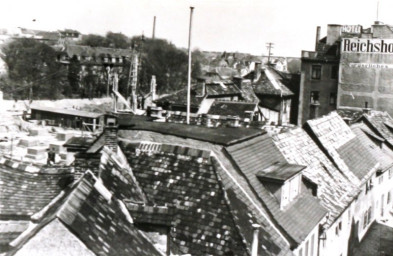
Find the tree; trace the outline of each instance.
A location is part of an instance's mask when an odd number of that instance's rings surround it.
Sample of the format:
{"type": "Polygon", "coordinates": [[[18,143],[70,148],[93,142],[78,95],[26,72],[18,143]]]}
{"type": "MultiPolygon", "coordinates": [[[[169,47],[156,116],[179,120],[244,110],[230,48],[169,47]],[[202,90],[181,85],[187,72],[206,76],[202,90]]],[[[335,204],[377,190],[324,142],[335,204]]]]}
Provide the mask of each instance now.
{"type": "Polygon", "coordinates": [[[66,67],[56,61],[56,53],[54,49],[47,45],[39,42],[33,39],[23,38],[12,41],[3,47],[4,58],[9,70],[9,80],[14,86],[13,90],[18,91],[21,98],[26,99],[26,98],[35,99],[43,98],[50,99],[57,99],[63,97],[64,93],[70,93],[70,87],[67,78],[67,72],[66,67]]]}
{"type": "Polygon", "coordinates": [[[68,80],[73,94],[80,93],[80,80],[81,66],[79,61],[77,57],[75,56],[73,56],[70,60],[70,62],[68,66],[68,80]]]}
{"type": "Polygon", "coordinates": [[[106,40],[105,45],[106,47],[117,48],[126,49],[130,47],[129,38],[123,34],[122,33],[118,33],[108,32],[106,35],[105,42],[106,40]]]}
{"type": "Polygon", "coordinates": [[[102,36],[94,34],[90,34],[83,36],[81,41],[80,43],[81,45],[85,45],[93,47],[106,47],[107,45],[106,38],[102,36]]]}

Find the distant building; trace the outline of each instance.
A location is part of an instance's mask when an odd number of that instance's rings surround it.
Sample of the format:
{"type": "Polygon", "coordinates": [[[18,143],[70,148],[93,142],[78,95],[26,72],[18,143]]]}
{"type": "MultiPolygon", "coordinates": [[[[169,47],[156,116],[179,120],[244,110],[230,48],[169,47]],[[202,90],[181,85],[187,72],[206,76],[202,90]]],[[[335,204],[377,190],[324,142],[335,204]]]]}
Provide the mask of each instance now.
{"type": "Polygon", "coordinates": [[[370,107],[379,110],[384,110],[393,115],[392,91],[393,71],[393,31],[391,26],[376,21],[370,28],[365,29],[359,25],[328,25],[326,37],[320,39],[320,26],[317,31],[315,51],[302,51],[301,79],[299,97],[298,125],[304,124],[307,120],[319,117],[326,114],[339,107],[355,107],[359,108],[370,107]]]}

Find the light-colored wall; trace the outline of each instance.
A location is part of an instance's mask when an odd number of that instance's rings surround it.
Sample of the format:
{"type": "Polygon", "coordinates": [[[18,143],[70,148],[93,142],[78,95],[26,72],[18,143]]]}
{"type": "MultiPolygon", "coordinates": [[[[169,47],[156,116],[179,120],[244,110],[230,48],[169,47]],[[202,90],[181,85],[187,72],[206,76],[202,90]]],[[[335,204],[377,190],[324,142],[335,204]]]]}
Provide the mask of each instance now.
{"type": "Polygon", "coordinates": [[[293,251],[296,256],[306,256],[304,255],[313,256],[317,256],[318,254],[318,243],[319,223],[310,233],[304,241],[293,251]],[[307,254],[306,255],[306,250],[308,250],[307,254]]]}

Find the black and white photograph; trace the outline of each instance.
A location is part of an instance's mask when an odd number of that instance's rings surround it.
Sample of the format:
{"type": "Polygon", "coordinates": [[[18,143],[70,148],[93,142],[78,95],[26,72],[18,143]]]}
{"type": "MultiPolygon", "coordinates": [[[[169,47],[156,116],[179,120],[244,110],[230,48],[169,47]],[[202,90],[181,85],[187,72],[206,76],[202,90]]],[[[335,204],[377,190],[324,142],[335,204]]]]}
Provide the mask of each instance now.
{"type": "Polygon", "coordinates": [[[393,14],[393,0],[168,0],[3,0],[0,7],[0,256],[393,256],[393,14]]]}

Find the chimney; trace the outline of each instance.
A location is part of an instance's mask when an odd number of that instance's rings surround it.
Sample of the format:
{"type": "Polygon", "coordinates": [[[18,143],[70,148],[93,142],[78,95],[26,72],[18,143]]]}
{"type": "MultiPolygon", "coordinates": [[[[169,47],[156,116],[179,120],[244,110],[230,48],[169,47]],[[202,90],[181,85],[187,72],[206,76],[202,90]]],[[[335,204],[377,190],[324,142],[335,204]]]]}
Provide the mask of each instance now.
{"type": "Polygon", "coordinates": [[[156,98],[156,79],[155,75],[152,75],[151,84],[151,89],[150,87],[152,99],[153,102],[156,98]]]}
{"type": "Polygon", "coordinates": [[[327,30],[327,40],[326,44],[328,45],[332,45],[336,43],[336,41],[340,38],[341,34],[341,25],[333,24],[329,24],[327,30]]]}
{"type": "Polygon", "coordinates": [[[253,230],[253,234],[252,247],[251,256],[258,256],[258,241],[259,231],[260,225],[258,224],[252,224],[253,230]]]}
{"type": "Polygon", "coordinates": [[[204,78],[197,78],[197,96],[202,97],[204,97],[206,94],[206,79],[204,78]]]}
{"type": "Polygon", "coordinates": [[[260,77],[261,69],[261,62],[255,62],[254,70],[254,74],[253,81],[255,81],[260,77]]]}
{"type": "Polygon", "coordinates": [[[316,31],[316,38],[315,47],[315,51],[317,51],[318,45],[320,39],[321,27],[319,26],[317,26],[316,31]]]}
{"type": "Polygon", "coordinates": [[[118,117],[112,114],[107,114],[106,116],[105,114],[104,131],[103,131],[105,138],[105,146],[106,146],[110,149],[115,152],[117,152],[118,143],[117,141],[118,121],[118,117]]]}
{"type": "Polygon", "coordinates": [[[368,107],[368,103],[366,100],[365,105],[365,107],[361,110],[363,110],[363,114],[370,114],[371,108],[368,107]]]}
{"type": "Polygon", "coordinates": [[[236,86],[240,89],[242,89],[242,82],[243,78],[241,77],[233,77],[233,81],[236,86]]]}

